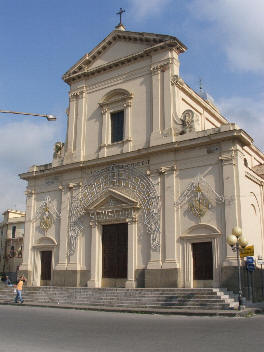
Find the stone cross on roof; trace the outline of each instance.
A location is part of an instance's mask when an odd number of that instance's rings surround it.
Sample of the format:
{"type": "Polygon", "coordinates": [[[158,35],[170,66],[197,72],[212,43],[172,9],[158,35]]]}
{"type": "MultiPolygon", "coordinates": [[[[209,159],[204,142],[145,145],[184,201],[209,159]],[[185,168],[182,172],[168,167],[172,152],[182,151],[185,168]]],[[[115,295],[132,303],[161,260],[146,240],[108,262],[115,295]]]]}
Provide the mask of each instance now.
{"type": "Polygon", "coordinates": [[[119,12],[115,13],[120,16],[120,21],[118,25],[118,26],[122,25],[122,14],[126,11],[124,9],[120,8],[119,12]]]}

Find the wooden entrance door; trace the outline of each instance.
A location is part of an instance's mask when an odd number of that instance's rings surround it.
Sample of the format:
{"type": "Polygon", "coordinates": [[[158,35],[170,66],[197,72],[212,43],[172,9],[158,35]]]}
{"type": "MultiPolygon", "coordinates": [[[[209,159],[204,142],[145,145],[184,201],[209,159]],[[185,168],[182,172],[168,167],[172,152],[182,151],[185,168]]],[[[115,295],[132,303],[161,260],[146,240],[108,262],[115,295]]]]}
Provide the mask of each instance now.
{"type": "Polygon", "coordinates": [[[121,223],[119,224],[103,225],[102,238],[102,279],[115,279],[113,280],[104,280],[109,283],[105,286],[119,286],[114,282],[118,282],[119,279],[126,279],[127,277],[128,246],[128,223],[121,223]]]}
{"type": "Polygon", "coordinates": [[[212,246],[212,242],[199,242],[197,243],[193,243],[192,245],[193,261],[193,280],[213,280],[213,263],[212,246]]]}
{"type": "Polygon", "coordinates": [[[41,283],[40,281],[41,286],[46,286],[50,285],[51,277],[51,269],[52,255],[52,251],[42,251],[40,252],[41,256],[41,283]]]}

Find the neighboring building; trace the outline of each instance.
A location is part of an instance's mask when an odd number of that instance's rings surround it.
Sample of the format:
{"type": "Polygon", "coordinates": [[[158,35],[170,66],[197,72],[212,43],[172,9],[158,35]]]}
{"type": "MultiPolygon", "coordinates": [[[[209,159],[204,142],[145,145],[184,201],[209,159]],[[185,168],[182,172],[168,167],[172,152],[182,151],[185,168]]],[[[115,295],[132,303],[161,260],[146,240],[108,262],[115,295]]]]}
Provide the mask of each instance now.
{"type": "Polygon", "coordinates": [[[29,283],[36,286],[44,285],[103,287],[220,287],[236,288],[236,255],[226,243],[226,238],[236,225],[242,227],[244,236],[255,246],[255,256],[264,255],[263,222],[263,180],[253,169],[264,162],[264,154],[253,145],[253,139],[234,123],[230,123],[221,115],[208,96],[196,94],[180,77],[179,56],[187,48],[174,36],[126,31],[121,24],[88,54],[84,55],[62,78],[70,86],[66,143],[56,142],[52,164],[34,166],[20,177],[28,181],[27,194],[25,250],[21,269],[29,279],[29,283]]]}
{"type": "Polygon", "coordinates": [[[23,244],[25,228],[25,212],[14,210],[9,210],[4,211],[3,216],[4,216],[3,220],[0,224],[0,272],[4,272],[9,275],[11,279],[15,279],[19,267],[22,262],[23,248],[23,244]]]}

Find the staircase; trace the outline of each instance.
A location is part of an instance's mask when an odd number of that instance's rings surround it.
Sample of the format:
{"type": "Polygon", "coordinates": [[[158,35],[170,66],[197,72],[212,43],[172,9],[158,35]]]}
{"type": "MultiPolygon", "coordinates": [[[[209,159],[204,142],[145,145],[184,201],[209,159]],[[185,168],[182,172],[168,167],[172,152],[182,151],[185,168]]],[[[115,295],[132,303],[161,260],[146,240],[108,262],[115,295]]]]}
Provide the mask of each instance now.
{"type": "MultiPolygon", "coordinates": [[[[51,304],[87,306],[91,307],[120,308],[126,309],[130,308],[147,309],[145,308],[165,309],[200,310],[232,310],[237,309],[238,305],[237,299],[232,293],[220,288],[204,288],[190,289],[184,288],[136,289],[114,288],[84,288],[62,287],[24,287],[23,292],[24,303],[33,304],[51,304]]],[[[0,303],[9,303],[14,301],[13,287],[0,286],[0,303]]]]}

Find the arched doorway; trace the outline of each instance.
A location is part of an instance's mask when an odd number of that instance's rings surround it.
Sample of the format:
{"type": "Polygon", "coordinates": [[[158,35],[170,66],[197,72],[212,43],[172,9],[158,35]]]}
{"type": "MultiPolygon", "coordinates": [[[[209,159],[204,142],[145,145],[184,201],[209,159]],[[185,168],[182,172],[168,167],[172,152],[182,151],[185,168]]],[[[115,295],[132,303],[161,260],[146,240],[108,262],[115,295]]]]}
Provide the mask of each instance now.
{"type": "Polygon", "coordinates": [[[49,236],[44,236],[39,239],[37,243],[32,246],[34,250],[33,254],[34,256],[34,262],[35,264],[32,271],[32,286],[51,286],[53,279],[54,261],[53,256],[54,250],[57,245],[57,243],[55,239],[49,236]]]}

